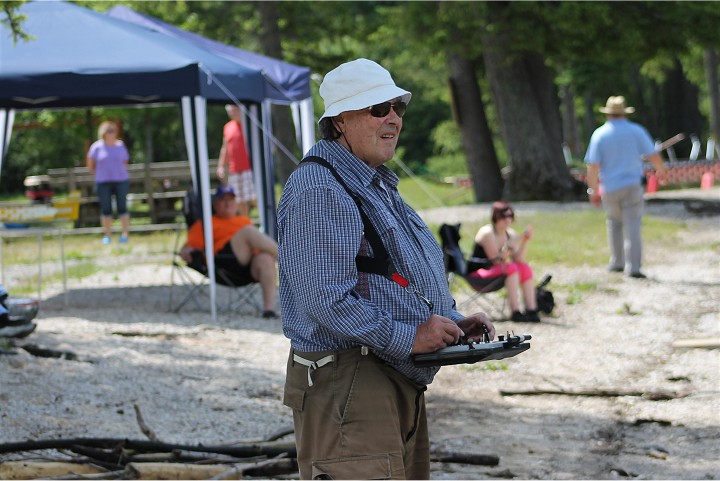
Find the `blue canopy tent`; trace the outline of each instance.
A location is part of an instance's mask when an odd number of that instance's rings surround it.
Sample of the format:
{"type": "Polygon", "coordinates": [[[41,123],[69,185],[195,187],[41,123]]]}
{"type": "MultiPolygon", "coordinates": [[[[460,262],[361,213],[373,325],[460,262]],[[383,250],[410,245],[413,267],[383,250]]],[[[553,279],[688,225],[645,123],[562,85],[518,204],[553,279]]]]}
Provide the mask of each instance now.
{"type": "MultiPolygon", "coordinates": [[[[255,174],[260,177],[259,205],[262,225],[269,234],[275,235],[275,220],[273,166],[268,104],[272,101],[293,102],[293,94],[283,94],[284,99],[269,99],[268,78],[262,69],[221,55],[192,42],[65,2],[32,2],[20,6],[19,13],[28,17],[23,24],[24,31],[35,38],[31,41],[14,43],[8,28],[0,29],[0,171],[6,154],[16,109],[42,109],[84,107],[98,105],[149,105],[172,102],[181,102],[188,155],[192,169],[194,186],[203,201],[203,218],[210,218],[210,192],[206,130],[206,102],[227,103],[231,101],[246,103],[256,110],[260,106],[258,130],[262,131],[263,142],[256,141],[252,150],[254,166],[261,167],[255,174]]],[[[212,262],[212,234],[210,223],[206,222],[205,235],[210,278],[214,280],[214,266],[212,262]]],[[[212,317],[216,317],[215,284],[211,283],[212,317]]],[[[278,96],[282,91],[282,83],[272,82],[278,96]]],[[[251,144],[260,134],[250,135],[251,144]]]]}
{"type": "MultiPolygon", "coordinates": [[[[309,68],[293,65],[283,61],[244,50],[206,38],[198,34],[186,31],[148,15],[139,13],[126,6],[118,5],[104,13],[109,16],[127,21],[153,30],[174,38],[181,39],[240,65],[257,70],[262,74],[264,81],[264,89],[263,118],[266,122],[260,129],[265,132],[271,132],[269,103],[288,104],[292,109],[296,133],[296,139],[303,152],[307,151],[315,141],[315,128],[310,81],[311,72],[309,68]]],[[[247,123],[254,127],[260,127],[260,121],[252,106],[249,112],[240,105],[244,112],[247,123]]],[[[255,176],[257,192],[273,189],[273,181],[265,185],[259,185],[262,180],[272,180],[272,176],[255,176]]],[[[269,162],[260,162],[260,152],[254,152],[253,159],[255,160],[254,171],[259,173],[269,162]]],[[[283,145],[276,143],[277,147],[285,152],[290,159],[294,157],[283,145]]],[[[257,146],[258,141],[251,144],[257,146]]],[[[269,147],[265,152],[270,152],[269,147]]]]}
{"type": "Polygon", "coordinates": [[[123,5],[118,5],[108,10],[105,14],[114,18],[118,18],[162,33],[169,36],[185,40],[206,50],[214,53],[252,69],[260,69],[266,82],[265,89],[265,96],[273,101],[290,103],[311,98],[310,85],[310,68],[297,66],[275,59],[244,50],[209,39],[195,33],[186,31],[148,15],[139,13],[123,5]]]}

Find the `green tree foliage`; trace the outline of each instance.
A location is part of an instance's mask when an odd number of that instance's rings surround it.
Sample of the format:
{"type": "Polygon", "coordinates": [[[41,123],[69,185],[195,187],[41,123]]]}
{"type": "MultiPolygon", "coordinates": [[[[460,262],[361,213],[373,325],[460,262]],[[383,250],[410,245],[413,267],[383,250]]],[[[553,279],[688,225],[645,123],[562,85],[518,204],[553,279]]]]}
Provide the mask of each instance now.
{"type": "Polygon", "coordinates": [[[17,9],[26,1],[0,1],[0,11],[5,14],[0,17],[0,26],[7,28],[13,38],[14,43],[21,41],[28,41],[33,39],[34,37],[25,32],[22,27],[23,22],[26,18],[25,15],[18,14],[17,9]]]}
{"type": "MultiPolygon", "coordinates": [[[[340,63],[359,57],[371,58],[388,67],[397,83],[414,93],[401,138],[399,154],[417,173],[430,165],[429,173],[437,177],[465,172],[463,147],[457,126],[453,126],[448,65],[448,52],[458,52],[476,64],[478,83],[500,164],[507,164],[507,146],[523,141],[502,130],[496,96],[492,91],[483,64],[482,35],[503,33],[507,51],[540,58],[555,76],[555,84],[574,94],[571,98],[582,138],[586,139],[603,118],[596,111],[610,95],[624,94],[638,110],[634,118],[647,125],[655,136],[666,138],[684,128],[706,139],[711,108],[703,60],[709,47],[718,48],[717,27],[720,22],[720,3],[672,1],[587,2],[583,1],[489,2],[385,1],[313,2],[277,1],[278,26],[284,61],[310,67],[314,74],[313,89],[316,115],[325,109],[316,91],[323,74],[340,63]]],[[[144,114],[144,109],[104,109],[18,112],[9,154],[0,177],[0,190],[20,190],[23,176],[43,172],[50,167],[82,164],[85,146],[96,137],[96,125],[105,117],[121,121],[135,162],[182,159],[186,156],[178,107],[161,107],[144,114]],[[148,131],[153,136],[152,150],[145,145],[148,131]]],[[[258,1],[174,1],[80,1],[75,3],[103,12],[119,3],[212,39],[263,54],[263,28],[258,1]]],[[[226,115],[221,106],[209,106],[209,156],[216,156],[226,115]]],[[[0,2],[2,19],[20,20],[10,16],[21,2],[0,2]]]]}

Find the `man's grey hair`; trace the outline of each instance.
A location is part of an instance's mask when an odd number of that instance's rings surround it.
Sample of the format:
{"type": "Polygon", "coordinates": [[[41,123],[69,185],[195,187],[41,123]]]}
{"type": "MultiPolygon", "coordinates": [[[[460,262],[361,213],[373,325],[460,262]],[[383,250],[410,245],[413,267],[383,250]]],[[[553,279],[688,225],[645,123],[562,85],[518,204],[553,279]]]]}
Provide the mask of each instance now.
{"type": "Polygon", "coordinates": [[[342,134],[338,131],[333,122],[333,118],[325,117],[319,123],[319,128],[322,140],[334,140],[338,139],[342,134]]]}

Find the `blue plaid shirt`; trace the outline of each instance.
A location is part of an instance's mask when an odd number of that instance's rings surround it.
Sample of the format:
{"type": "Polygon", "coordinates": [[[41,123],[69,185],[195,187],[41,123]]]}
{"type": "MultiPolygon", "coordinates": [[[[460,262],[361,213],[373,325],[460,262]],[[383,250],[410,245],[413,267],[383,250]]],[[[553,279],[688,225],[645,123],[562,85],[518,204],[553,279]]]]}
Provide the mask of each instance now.
{"type": "Polygon", "coordinates": [[[433,303],[432,311],[420,298],[383,276],[358,272],[355,261],[357,254],[372,255],[371,248],[363,236],[363,226],[358,207],[328,169],[315,163],[304,164],[292,174],[285,185],[278,209],[280,299],[284,332],[295,350],[313,352],[367,346],[379,357],[412,380],[421,384],[430,384],[438,368],[416,368],[410,357],[417,327],[434,313],[458,321],[464,317],[457,312],[447,284],[441,249],[427,225],[402,199],[397,191],[398,177],[384,165],[373,170],[337,142],[324,140],[317,143],[307,154],[322,157],[333,165],[350,189],[360,198],[364,209],[380,236],[398,271],[433,303]]]}

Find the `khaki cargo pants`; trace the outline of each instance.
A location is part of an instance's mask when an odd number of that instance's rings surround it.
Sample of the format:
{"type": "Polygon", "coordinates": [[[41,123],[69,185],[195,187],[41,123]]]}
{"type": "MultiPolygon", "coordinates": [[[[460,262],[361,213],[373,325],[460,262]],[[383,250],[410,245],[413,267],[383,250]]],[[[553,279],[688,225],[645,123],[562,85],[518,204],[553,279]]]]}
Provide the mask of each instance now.
{"type": "Polygon", "coordinates": [[[364,348],[306,353],[291,350],[288,362],[284,399],[284,404],[293,410],[299,469],[301,479],[429,479],[429,444],[424,394],[426,387],[412,382],[364,348]]]}

